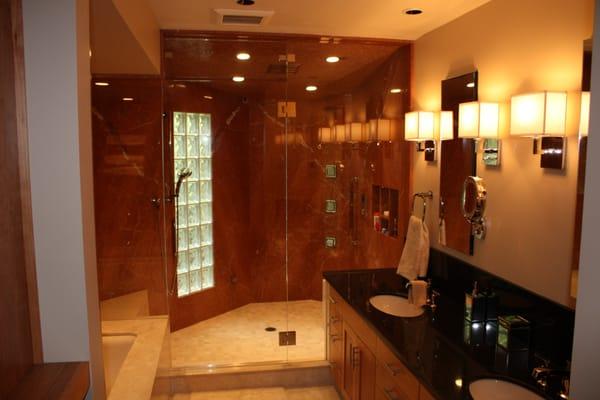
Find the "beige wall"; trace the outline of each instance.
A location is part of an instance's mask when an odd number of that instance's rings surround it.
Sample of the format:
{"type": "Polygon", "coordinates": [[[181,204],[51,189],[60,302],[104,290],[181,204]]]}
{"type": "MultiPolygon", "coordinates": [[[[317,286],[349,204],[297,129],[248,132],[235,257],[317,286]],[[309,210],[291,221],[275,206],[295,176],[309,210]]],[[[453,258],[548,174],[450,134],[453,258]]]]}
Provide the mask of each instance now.
{"type": "Polygon", "coordinates": [[[33,0],[23,0],[23,13],[27,109],[31,185],[37,280],[38,286],[44,362],[91,361],[92,389],[88,397],[96,399],[105,399],[104,393],[96,270],[93,203],[93,178],[92,171],[89,34],[89,2],[85,0],[63,0],[50,2],[33,0]]]}
{"type": "MultiPolygon", "coordinates": [[[[562,173],[541,169],[539,165],[539,155],[533,156],[531,139],[505,138],[502,143],[502,164],[500,168],[484,167],[478,154],[477,174],[486,181],[488,192],[488,234],[484,241],[476,241],[473,257],[446,250],[464,260],[560,303],[568,304],[578,155],[576,134],[578,125],[579,95],[581,80],[583,41],[591,36],[593,20],[593,0],[492,0],[491,2],[420,38],[415,43],[414,56],[413,109],[437,111],[441,107],[441,80],[475,70],[479,70],[479,98],[483,101],[497,101],[503,103],[502,135],[508,136],[508,107],[511,95],[538,90],[565,90],[569,92],[568,115],[568,143],[566,169],[562,173]]],[[[433,237],[437,238],[437,214],[439,195],[439,164],[426,164],[421,157],[414,157],[414,191],[433,190],[435,194],[434,207],[427,217],[433,237]]]]}

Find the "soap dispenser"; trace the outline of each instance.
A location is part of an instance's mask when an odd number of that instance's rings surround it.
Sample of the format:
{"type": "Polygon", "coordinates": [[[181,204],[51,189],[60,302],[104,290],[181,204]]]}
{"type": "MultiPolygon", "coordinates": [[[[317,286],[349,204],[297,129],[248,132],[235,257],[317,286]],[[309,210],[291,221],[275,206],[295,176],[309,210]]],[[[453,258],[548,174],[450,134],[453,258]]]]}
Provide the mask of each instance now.
{"type": "Polygon", "coordinates": [[[465,320],[472,322],[481,322],[485,321],[486,317],[486,298],[484,294],[479,291],[478,286],[478,282],[475,280],[473,289],[471,293],[466,292],[465,297],[465,320]]]}

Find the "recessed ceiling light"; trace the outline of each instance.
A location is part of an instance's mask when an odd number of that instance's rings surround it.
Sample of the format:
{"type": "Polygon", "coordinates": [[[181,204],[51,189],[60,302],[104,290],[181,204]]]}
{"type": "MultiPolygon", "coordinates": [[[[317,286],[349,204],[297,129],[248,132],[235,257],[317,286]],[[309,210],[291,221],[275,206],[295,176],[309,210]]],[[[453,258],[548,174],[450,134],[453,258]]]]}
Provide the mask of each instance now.
{"type": "Polygon", "coordinates": [[[241,76],[233,76],[232,79],[233,81],[238,83],[243,82],[245,81],[245,77],[241,76]]]}
{"type": "Polygon", "coordinates": [[[212,96],[208,95],[204,95],[203,97],[208,100],[212,100],[213,98],[212,96]]]}
{"type": "Polygon", "coordinates": [[[404,10],[404,13],[408,15],[418,15],[423,13],[423,10],[416,8],[411,8],[404,10]]]}
{"type": "Polygon", "coordinates": [[[470,82],[466,84],[466,87],[471,88],[475,87],[475,83],[474,82],[470,82]]]}
{"type": "Polygon", "coordinates": [[[107,82],[95,82],[94,84],[97,86],[103,86],[101,87],[109,86],[109,83],[107,82]]]}
{"type": "Polygon", "coordinates": [[[402,89],[400,88],[392,88],[391,90],[390,88],[390,93],[394,94],[401,93],[402,93],[402,89]]]}
{"type": "Polygon", "coordinates": [[[123,97],[122,99],[123,101],[127,101],[130,102],[134,100],[132,97],[123,97]]]}
{"type": "Polygon", "coordinates": [[[340,57],[336,56],[329,56],[326,58],[326,62],[331,63],[336,63],[340,61],[340,57]]]}
{"type": "Polygon", "coordinates": [[[236,55],[236,57],[237,59],[243,61],[249,60],[251,57],[249,53],[243,52],[241,52],[236,55]]]}
{"type": "Polygon", "coordinates": [[[314,85],[310,85],[306,86],[305,90],[309,92],[312,92],[317,91],[318,87],[314,85]]]}

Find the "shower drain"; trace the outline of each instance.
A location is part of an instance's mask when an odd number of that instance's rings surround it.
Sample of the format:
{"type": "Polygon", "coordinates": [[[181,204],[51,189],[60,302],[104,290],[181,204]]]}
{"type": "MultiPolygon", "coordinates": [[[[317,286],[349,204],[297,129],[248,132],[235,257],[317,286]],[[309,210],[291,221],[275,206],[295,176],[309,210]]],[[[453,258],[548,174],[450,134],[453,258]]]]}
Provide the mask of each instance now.
{"type": "Polygon", "coordinates": [[[265,331],[269,332],[273,332],[277,330],[275,327],[267,327],[266,326],[265,331]]]}

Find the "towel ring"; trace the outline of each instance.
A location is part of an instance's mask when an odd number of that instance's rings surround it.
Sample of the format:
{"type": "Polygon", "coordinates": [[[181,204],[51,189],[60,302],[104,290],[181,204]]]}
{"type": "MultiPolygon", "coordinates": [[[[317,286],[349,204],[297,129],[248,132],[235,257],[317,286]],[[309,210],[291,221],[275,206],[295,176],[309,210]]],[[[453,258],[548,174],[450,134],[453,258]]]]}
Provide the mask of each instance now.
{"type": "Polygon", "coordinates": [[[423,203],[423,206],[422,221],[425,221],[426,215],[427,203],[427,199],[432,199],[433,197],[433,193],[432,191],[428,191],[426,192],[420,192],[416,193],[413,195],[412,206],[412,210],[411,214],[414,215],[415,205],[415,201],[417,197],[421,199],[423,203]]]}

